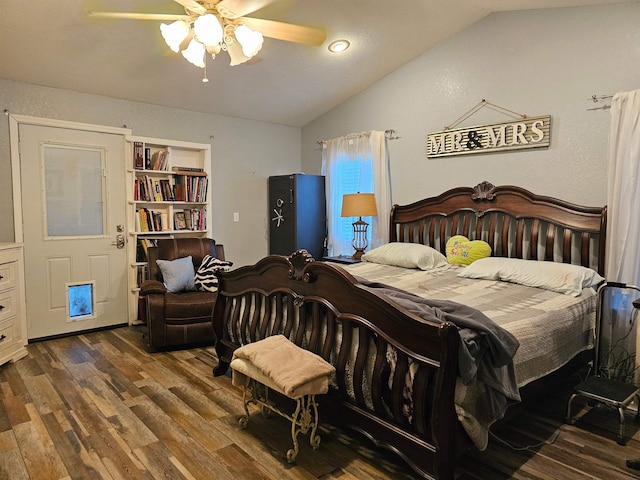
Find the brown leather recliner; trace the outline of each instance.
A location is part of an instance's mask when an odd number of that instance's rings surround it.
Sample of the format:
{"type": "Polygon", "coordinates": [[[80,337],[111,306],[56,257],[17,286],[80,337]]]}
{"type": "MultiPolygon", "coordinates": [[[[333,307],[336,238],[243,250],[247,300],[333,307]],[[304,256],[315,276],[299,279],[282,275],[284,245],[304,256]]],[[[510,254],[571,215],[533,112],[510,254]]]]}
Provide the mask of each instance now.
{"type": "Polygon", "coordinates": [[[186,237],[184,238],[158,239],[156,247],[149,247],[148,252],[149,279],[141,285],[140,295],[146,297],[146,312],[148,332],[148,345],[152,349],[200,344],[214,344],[215,338],[212,323],[212,315],[217,293],[205,291],[187,291],[175,293],[168,292],[163,282],[162,274],[156,260],[171,260],[191,256],[196,272],[207,254],[221,260],[225,260],[223,245],[217,245],[213,239],[197,237],[186,237]]]}

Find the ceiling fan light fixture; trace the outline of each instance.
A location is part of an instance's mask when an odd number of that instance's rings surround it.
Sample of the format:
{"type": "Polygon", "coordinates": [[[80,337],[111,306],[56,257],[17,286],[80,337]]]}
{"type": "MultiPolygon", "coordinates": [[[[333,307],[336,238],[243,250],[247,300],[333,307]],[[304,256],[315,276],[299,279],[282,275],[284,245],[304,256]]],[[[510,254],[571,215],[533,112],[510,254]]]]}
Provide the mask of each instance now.
{"type": "Polygon", "coordinates": [[[328,50],[333,53],[339,53],[344,51],[348,49],[350,45],[349,41],[345,39],[341,39],[330,43],[328,47],[328,50]]]}
{"type": "Polygon", "coordinates": [[[222,49],[221,43],[216,45],[210,46],[206,46],[206,51],[214,58],[219,54],[222,49]]]}
{"type": "MultiPolygon", "coordinates": [[[[234,66],[244,63],[255,56],[262,48],[265,37],[317,47],[324,44],[327,33],[322,29],[260,18],[246,16],[272,3],[277,0],[173,0],[184,8],[186,15],[143,13],[89,12],[91,16],[107,18],[121,18],[172,22],[160,24],[161,34],[168,47],[174,52],[181,52],[185,59],[194,65],[205,70],[204,81],[206,81],[206,54],[210,53],[214,59],[223,49],[230,55],[230,65],[234,66]]],[[[343,40],[332,44],[332,51],[341,51],[348,47],[349,41],[343,40]],[[335,45],[342,46],[334,50],[335,45]]]]}
{"type": "Polygon", "coordinates": [[[190,33],[190,29],[188,24],[181,20],[178,20],[170,24],[161,24],[160,27],[163,38],[170,49],[176,53],[180,51],[180,46],[190,33]]]}
{"type": "Polygon", "coordinates": [[[242,52],[246,57],[250,58],[257,54],[262,47],[264,39],[263,35],[260,32],[252,30],[245,25],[239,25],[235,31],[235,35],[238,42],[242,47],[242,52]]]}
{"type": "Polygon", "coordinates": [[[196,40],[192,39],[189,44],[187,48],[181,52],[184,58],[194,65],[201,68],[205,68],[204,57],[206,49],[204,45],[196,40]]]}
{"type": "Polygon", "coordinates": [[[213,46],[221,43],[223,38],[223,29],[220,22],[216,16],[209,13],[198,17],[195,21],[193,26],[195,35],[200,42],[207,46],[213,46]]]}
{"type": "Polygon", "coordinates": [[[236,66],[241,64],[249,60],[251,58],[244,54],[242,47],[238,41],[234,41],[226,44],[227,48],[227,52],[230,58],[230,66],[236,66]]]}

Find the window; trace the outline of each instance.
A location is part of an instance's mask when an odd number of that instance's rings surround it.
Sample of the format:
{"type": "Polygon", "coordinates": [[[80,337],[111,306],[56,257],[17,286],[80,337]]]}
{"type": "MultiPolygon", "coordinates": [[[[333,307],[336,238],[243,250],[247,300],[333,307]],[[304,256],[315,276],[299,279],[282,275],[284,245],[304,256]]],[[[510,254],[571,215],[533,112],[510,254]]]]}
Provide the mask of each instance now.
{"type": "MultiPolygon", "coordinates": [[[[335,213],[340,213],[342,205],[342,198],[344,194],[359,193],[371,193],[374,191],[373,186],[373,175],[371,162],[371,158],[358,158],[354,160],[345,157],[338,162],[335,172],[336,192],[336,197],[340,203],[335,213]]],[[[357,218],[340,216],[338,220],[339,225],[338,234],[340,240],[339,244],[346,244],[351,245],[354,233],[352,224],[357,218]]],[[[371,227],[367,231],[367,241],[370,246],[371,243],[371,227]]],[[[353,253],[352,245],[347,251],[340,252],[344,255],[353,253]]],[[[371,225],[372,217],[363,217],[363,220],[371,225]]]]}
{"type": "Polygon", "coordinates": [[[362,217],[370,225],[367,231],[367,240],[370,247],[376,246],[387,241],[387,225],[383,221],[382,238],[378,226],[378,218],[387,218],[390,210],[390,194],[385,136],[383,132],[370,132],[333,139],[323,143],[323,173],[326,177],[327,201],[328,241],[327,247],[329,256],[352,255],[354,251],[352,243],[354,233],[352,223],[359,219],[351,217],[341,217],[342,200],[343,194],[362,193],[374,193],[379,217],[362,217]]]}
{"type": "Polygon", "coordinates": [[[44,146],[44,190],[46,202],[45,212],[47,237],[101,236],[105,230],[105,185],[103,152],[97,149],[49,144],[44,146]]]}

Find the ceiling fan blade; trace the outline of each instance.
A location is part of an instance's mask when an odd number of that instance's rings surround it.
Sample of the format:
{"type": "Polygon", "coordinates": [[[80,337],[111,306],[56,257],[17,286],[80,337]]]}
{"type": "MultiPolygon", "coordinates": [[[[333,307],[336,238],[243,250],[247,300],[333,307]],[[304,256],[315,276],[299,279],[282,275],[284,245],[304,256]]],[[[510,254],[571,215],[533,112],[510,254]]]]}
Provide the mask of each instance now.
{"type": "Polygon", "coordinates": [[[93,17],[104,18],[130,19],[141,20],[169,21],[176,20],[188,20],[191,18],[187,15],[165,14],[130,13],[114,12],[89,12],[89,16],[93,17]]]}
{"type": "Polygon", "coordinates": [[[189,11],[199,15],[206,13],[207,9],[203,6],[194,0],[173,0],[182,6],[189,11]]]}
{"type": "Polygon", "coordinates": [[[278,0],[223,0],[215,6],[222,15],[228,18],[237,18],[252,13],[265,7],[273,3],[278,0]]]}
{"type": "Polygon", "coordinates": [[[261,33],[265,36],[281,40],[305,44],[315,46],[319,46],[326,40],[326,34],[324,30],[316,28],[262,19],[248,17],[242,19],[248,27],[261,33]]]}

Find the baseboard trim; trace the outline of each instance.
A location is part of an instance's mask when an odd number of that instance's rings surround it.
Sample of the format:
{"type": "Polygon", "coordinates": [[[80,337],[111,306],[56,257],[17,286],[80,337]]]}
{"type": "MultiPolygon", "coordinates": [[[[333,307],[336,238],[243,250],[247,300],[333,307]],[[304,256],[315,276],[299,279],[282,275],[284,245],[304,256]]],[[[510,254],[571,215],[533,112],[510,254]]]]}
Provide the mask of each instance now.
{"type": "Polygon", "coordinates": [[[128,326],[127,322],[118,324],[90,329],[78,331],[71,332],[49,336],[35,338],[26,340],[29,345],[30,344],[50,340],[72,336],[75,336],[85,334],[117,328],[128,326]]]}

